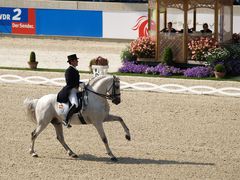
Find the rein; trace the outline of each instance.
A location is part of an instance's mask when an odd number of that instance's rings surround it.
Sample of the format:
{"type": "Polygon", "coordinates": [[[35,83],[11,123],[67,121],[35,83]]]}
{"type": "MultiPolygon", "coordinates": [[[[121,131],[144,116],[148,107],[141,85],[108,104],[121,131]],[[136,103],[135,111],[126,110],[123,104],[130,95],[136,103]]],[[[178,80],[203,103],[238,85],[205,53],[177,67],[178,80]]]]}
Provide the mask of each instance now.
{"type": "Polygon", "coordinates": [[[87,88],[86,89],[86,90],[91,92],[101,97],[111,100],[112,96],[111,95],[107,95],[101,94],[97,92],[91,90],[87,88]]]}
{"type": "Polygon", "coordinates": [[[114,82],[115,78],[115,75],[114,77],[113,84],[112,85],[107,91],[108,94],[111,88],[112,88],[113,93],[111,95],[107,95],[96,92],[91,90],[86,87],[86,90],[91,92],[103,98],[105,98],[111,100],[115,98],[115,96],[119,96],[121,94],[116,94],[115,90],[116,92],[116,89],[115,80],[114,82]]]}

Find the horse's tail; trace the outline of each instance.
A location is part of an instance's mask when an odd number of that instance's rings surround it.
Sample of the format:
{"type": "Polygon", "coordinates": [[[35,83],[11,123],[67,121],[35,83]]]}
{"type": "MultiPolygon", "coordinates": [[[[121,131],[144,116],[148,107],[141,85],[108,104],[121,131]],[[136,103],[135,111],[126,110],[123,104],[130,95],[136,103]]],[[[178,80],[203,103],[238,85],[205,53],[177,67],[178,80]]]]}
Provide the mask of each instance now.
{"type": "Polygon", "coordinates": [[[27,115],[27,119],[35,123],[36,123],[36,117],[35,110],[38,100],[39,99],[35,99],[27,98],[24,100],[24,104],[23,102],[27,115]]]}

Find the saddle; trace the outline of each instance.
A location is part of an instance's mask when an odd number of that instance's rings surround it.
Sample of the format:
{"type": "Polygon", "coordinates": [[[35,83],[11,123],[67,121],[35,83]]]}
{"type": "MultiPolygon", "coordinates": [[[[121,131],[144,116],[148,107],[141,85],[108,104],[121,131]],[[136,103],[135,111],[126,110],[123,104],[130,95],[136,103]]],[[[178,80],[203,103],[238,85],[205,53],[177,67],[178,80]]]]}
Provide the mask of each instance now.
{"type": "MultiPolygon", "coordinates": [[[[77,93],[77,96],[79,105],[77,109],[77,113],[74,114],[78,114],[79,120],[80,120],[82,124],[86,124],[85,120],[83,119],[82,112],[84,111],[88,104],[88,92],[84,89],[86,88],[81,88],[81,91],[77,93]]],[[[69,101],[65,103],[63,103],[57,102],[57,113],[61,116],[65,116],[65,118],[69,110],[72,105],[70,101],[69,101]]]]}

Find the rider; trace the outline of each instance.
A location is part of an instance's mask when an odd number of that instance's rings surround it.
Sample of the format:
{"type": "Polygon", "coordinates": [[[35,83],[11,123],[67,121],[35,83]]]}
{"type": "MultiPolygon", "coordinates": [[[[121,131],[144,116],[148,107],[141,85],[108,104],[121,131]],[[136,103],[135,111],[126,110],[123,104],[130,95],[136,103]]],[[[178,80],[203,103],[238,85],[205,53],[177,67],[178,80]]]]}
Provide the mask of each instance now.
{"type": "Polygon", "coordinates": [[[67,57],[68,59],[67,63],[68,62],[70,66],[66,69],[65,74],[66,86],[64,86],[58,94],[57,97],[57,101],[61,103],[65,103],[69,101],[70,101],[71,105],[70,109],[69,109],[68,113],[63,121],[63,124],[68,128],[72,127],[71,126],[69,120],[73,114],[78,112],[78,108],[79,104],[77,96],[80,81],[80,77],[79,72],[76,68],[78,65],[78,59],[80,58],[77,58],[76,54],[72,54],[67,57]]]}

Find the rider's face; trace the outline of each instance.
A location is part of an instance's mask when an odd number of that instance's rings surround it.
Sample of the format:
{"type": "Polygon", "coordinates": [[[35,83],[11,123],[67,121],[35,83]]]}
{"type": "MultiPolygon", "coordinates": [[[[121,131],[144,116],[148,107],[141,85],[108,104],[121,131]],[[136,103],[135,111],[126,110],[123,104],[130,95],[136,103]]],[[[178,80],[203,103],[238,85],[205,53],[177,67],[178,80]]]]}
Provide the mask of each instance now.
{"type": "Polygon", "coordinates": [[[71,64],[72,65],[75,67],[78,66],[78,59],[76,59],[72,61],[71,64]]]}

